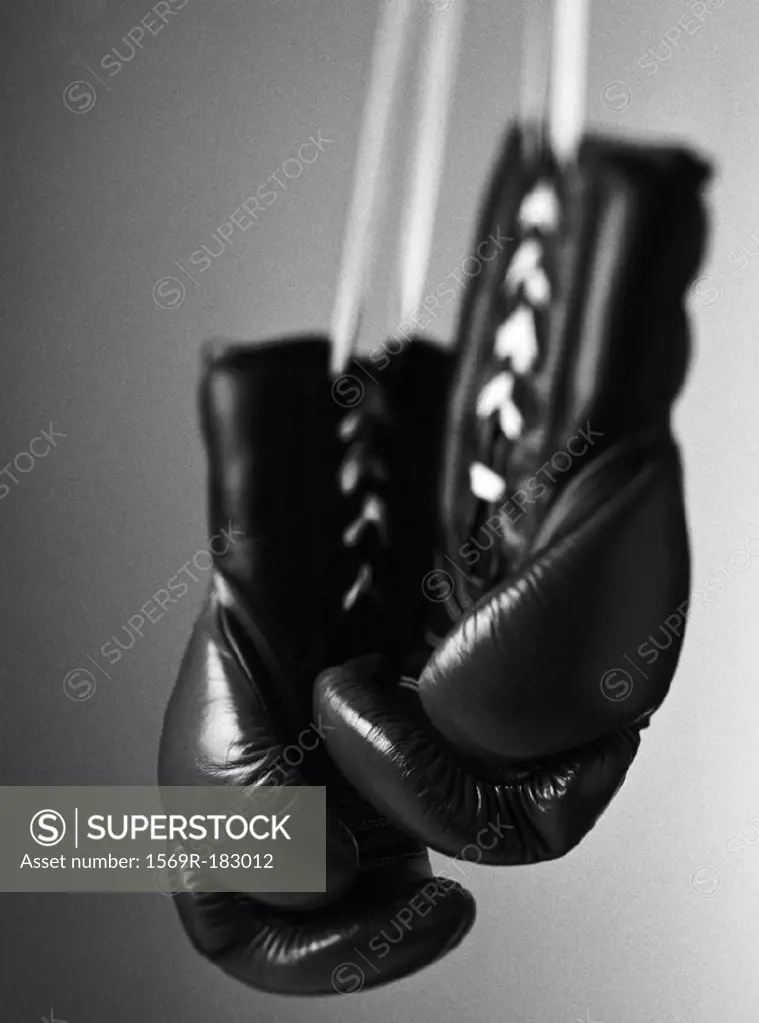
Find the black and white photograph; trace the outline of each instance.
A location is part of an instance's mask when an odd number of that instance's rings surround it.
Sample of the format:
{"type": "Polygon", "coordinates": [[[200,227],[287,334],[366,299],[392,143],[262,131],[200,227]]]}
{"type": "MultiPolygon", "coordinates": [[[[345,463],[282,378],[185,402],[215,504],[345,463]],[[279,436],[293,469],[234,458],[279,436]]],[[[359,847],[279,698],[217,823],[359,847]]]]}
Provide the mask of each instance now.
{"type": "Polygon", "coordinates": [[[25,1023],[759,1023],[759,752],[759,9],[748,0],[0,0],[3,216],[0,373],[0,1020],[25,1023]]]}

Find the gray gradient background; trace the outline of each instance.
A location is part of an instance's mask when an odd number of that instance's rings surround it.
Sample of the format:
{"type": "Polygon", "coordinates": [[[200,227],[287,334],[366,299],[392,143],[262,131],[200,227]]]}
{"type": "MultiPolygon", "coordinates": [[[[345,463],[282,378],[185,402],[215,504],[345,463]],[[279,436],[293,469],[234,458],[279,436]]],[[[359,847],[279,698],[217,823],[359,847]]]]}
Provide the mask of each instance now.
{"type": "MultiPolygon", "coordinates": [[[[374,22],[375,4],[320,0],[192,0],[104,89],[89,73],[150,8],[136,0],[7,0],[2,6],[4,236],[0,464],[5,465],[51,422],[66,438],[0,501],[3,642],[0,729],[3,784],[151,783],[162,712],[205,584],[199,581],[104,677],[88,661],[109,638],[204,545],[204,465],[194,417],[199,343],[208,334],[254,337],[327,326],[374,22]],[[220,223],[318,129],[334,142],[214,264],[175,310],[155,305],[152,285],[201,246],[220,223]],[[74,703],[62,690],[64,675],[77,668],[91,668],[99,683],[91,699],[74,703]],[[94,83],[98,102],[84,115],[67,110],[61,93],[76,78],[94,83]]],[[[756,302],[759,260],[740,257],[741,246],[759,255],[759,3],[727,0],[668,53],[662,38],[694,5],[660,0],[595,0],[589,109],[595,122],[618,131],[674,134],[717,156],[718,170],[709,198],[716,219],[703,282],[693,303],[697,360],[675,418],[686,458],[695,587],[721,572],[724,588],[692,622],[674,689],[646,736],[628,781],[596,830],[565,861],[524,869],[466,869],[480,915],[471,937],[441,964],[379,992],[306,1002],[256,995],[224,977],[194,955],[165,896],[3,896],[0,1003],[15,1022],[55,1015],[67,1021],[313,1021],[460,1020],[535,1023],[754,1022],[759,1015],[759,846],[735,854],[729,843],[759,815],[757,786],[759,566],[736,554],[759,528],[756,302]]],[[[470,4],[430,286],[456,267],[467,249],[480,190],[503,126],[515,110],[519,57],[519,3],[482,0],[470,4]]],[[[387,326],[390,241],[376,276],[376,306],[367,341],[387,326]]],[[[440,339],[451,337],[452,306],[433,325],[440,339]]]]}

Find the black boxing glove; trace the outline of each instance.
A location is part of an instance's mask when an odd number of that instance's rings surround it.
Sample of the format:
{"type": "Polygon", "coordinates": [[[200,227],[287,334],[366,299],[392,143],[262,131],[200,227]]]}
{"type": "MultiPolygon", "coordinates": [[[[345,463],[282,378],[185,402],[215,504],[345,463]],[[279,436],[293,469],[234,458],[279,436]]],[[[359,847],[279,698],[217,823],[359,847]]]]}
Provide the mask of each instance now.
{"type": "Polygon", "coordinates": [[[316,684],[315,707],[331,727],[325,740],[336,763],[368,799],[407,832],[440,852],[456,855],[474,844],[479,863],[519,864],[556,858],[571,850],[593,826],[624,780],[650,717],[668,691],[681,651],[689,588],[689,553],[679,455],[670,428],[671,408],[685,377],[689,344],[683,297],[701,256],[706,224],[700,193],[706,166],[682,149],[587,138],[575,165],[562,170],[519,129],[506,142],[480,221],[476,239],[503,238],[501,255],[483,262],[464,299],[445,439],[440,509],[441,559],[424,581],[434,599],[444,598],[455,623],[425,665],[417,666],[415,687],[392,685],[386,665],[340,665],[324,673],[316,684]]]}
{"type": "MultiPolygon", "coordinates": [[[[364,398],[351,408],[357,394],[332,385],[328,373],[329,346],[324,338],[302,337],[265,345],[209,344],[200,391],[203,434],[208,456],[210,534],[227,530],[230,541],[214,559],[210,592],[199,617],[166,712],[159,756],[160,785],[325,785],[327,789],[327,890],[323,894],[204,892],[200,870],[182,870],[175,901],[186,932],[197,949],[225,972],[257,989],[290,994],[325,994],[352,989],[356,978],[342,976],[356,948],[373,957],[363,986],[374,987],[417,970],[458,944],[474,921],[473,899],[458,885],[433,878],[426,849],[397,830],[347,784],[331,763],[318,739],[330,727],[312,714],[313,679],[329,664],[376,650],[377,627],[407,636],[382,576],[405,554],[401,549],[384,552],[377,538],[384,508],[413,465],[387,479],[382,457],[396,458],[394,417],[415,390],[414,373],[403,375],[401,360],[384,376],[381,392],[368,376],[364,398]],[[426,911],[413,916],[414,926],[400,926],[412,900],[426,911]]],[[[428,386],[438,388],[441,417],[445,356],[425,345],[419,367],[428,386]]],[[[427,429],[406,415],[403,435],[427,429]]],[[[430,447],[425,437],[412,451],[430,447]]]]}

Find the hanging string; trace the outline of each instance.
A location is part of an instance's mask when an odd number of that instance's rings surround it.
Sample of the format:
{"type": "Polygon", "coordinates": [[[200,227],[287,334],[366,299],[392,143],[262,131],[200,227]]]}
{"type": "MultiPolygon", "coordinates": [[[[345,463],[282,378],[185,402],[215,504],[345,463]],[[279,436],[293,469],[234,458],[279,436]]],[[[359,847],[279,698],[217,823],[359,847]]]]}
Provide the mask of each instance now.
{"type": "Polygon", "coordinates": [[[520,96],[520,117],[523,126],[534,127],[538,133],[538,140],[542,139],[542,126],[546,120],[546,107],[550,57],[550,33],[548,13],[549,0],[523,0],[523,16],[520,96]]]}
{"type": "MultiPolygon", "coordinates": [[[[392,112],[397,98],[410,21],[417,0],[382,0],[367,96],[362,119],[353,192],[346,225],[332,324],[332,373],[342,373],[356,344],[367,282],[376,246],[375,239],[392,112]]],[[[456,0],[445,10],[432,13],[417,97],[420,111],[409,189],[402,219],[400,274],[401,313],[404,318],[422,299],[430,256],[436,208],[442,175],[448,119],[460,45],[465,0],[456,0]]],[[[548,91],[546,85],[545,0],[525,0],[524,58],[520,92],[520,112],[523,123],[547,124],[547,134],[555,156],[562,162],[570,161],[578,149],[585,119],[590,0],[554,0],[554,18],[548,91]],[[546,90],[549,94],[547,119],[545,111],[546,90]]]]}
{"type": "Polygon", "coordinates": [[[375,39],[369,85],[362,118],[352,198],[346,223],[336,296],[332,319],[332,372],[337,375],[344,370],[356,342],[367,280],[369,276],[375,248],[374,242],[382,171],[385,160],[391,116],[398,89],[404,53],[409,35],[408,25],[416,0],[383,0],[375,39]]]}
{"type": "Polygon", "coordinates": [[[554,0],[554,25],[551,58],[550,103],[548,132],[554,154],[561,163],[572,159],[578,148],[585,123],[589,24],[591,0],[554,0]]]}
{"type": "Polygon", "coordinates": [[[399,265],[400,309],[401,319],[405,319],[420,303],[423,298],[432,245],[437,205],[445,158],[446,137],[464,20],[464,0],[455,0],[450,7],[437,13],[431,13],[421,72],[418,80],[417,97],[418,121],[409,184],[400,232],[401,256],[399,265]]]}

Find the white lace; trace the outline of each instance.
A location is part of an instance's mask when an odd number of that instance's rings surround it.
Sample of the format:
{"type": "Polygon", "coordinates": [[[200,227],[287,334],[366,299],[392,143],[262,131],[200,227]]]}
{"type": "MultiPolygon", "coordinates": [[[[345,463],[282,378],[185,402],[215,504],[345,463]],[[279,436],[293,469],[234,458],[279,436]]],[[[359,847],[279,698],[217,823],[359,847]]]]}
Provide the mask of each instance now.
{"type": "MultiPolygon", "coordinates": [[[[353,493],[361,481],[370,480],[359,514],[344,530],[342,538],[345,547],[356,547],[369,530],[375,531],[381,546],[387,550],[389,541],[385,501],[371,488],[371,482],[381,482],[387,480],[387,471],[381,459],[369,453],[361,465],[354,455],[354,448],[350,445],[338,473],[338,482],[342,493],[347,496],[353,493]]],[[[343,598],[343,611],[349,611],[364,595],[377,597],[371,563],[364,562],[359,565],[356,579],[343,598]]],[[[351,412],[342,421],[337,431],[343,440],[353,440],[361,420],[361,413],[351,412]]]]}
{"type": "MultiPolygon", "coordinates": [[[[476,408],[477,416],[483,420],[497,414],[500,430],[508,440],[514,441],[521,435],[524,423],[522,415],[512,398],[516,378],[529,372],[538,356],[535,310],[546,306],[551,296],[551,285],[544,267],[544,237],[557,229],[559,217],[558,199],[552,184],[540,181],[524,199],[520,207],[518,222],[522,231],[539,230],[540,236],[531,235],[521,243],[507,269],[502,286],[508,300],[521,293],[520,301],[496,331],[493,354],[499,362],[508,360],[508,367],[487,382],[479,393],[476,408]]],[[[482,463],[476,460],[470,467],[470,486],[474,495],[481,500],[491,503],[502,498],[506,489],[506,480],[482,463]]]]}

